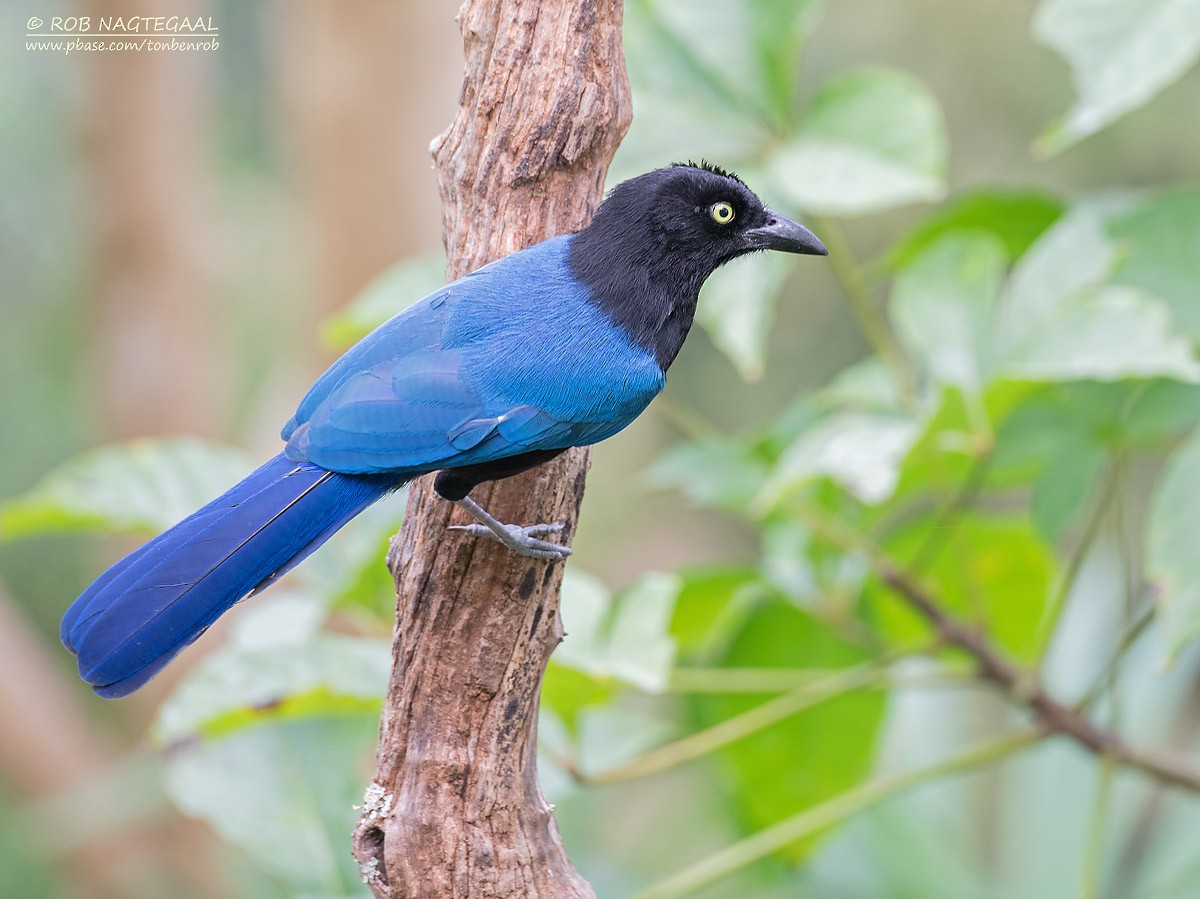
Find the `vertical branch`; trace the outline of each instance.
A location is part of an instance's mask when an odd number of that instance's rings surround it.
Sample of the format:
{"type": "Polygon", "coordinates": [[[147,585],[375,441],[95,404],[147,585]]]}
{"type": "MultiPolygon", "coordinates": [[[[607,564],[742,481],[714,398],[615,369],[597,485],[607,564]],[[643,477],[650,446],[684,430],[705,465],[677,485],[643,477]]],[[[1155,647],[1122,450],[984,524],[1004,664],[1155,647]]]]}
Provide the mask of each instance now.
{"type": "MultiPolygon", "coordinates": [[[[490,542],[467,538],[445,529],[457,517],[425,478],[412,487],[405,524],[388,557],[399,597],[392,672],[381,728],[377,774],[355,836],[355,852],[369,886],[379,897],[590,897],[593,892],[569,864],[536,777],[536,719],[540,684],[549,655],[562,637],[558,608],[563,565],[524,559],[490,542]]],[[[444,232],[452,278],[551,235],[582,229],[601,198],[605,170],[632,116],[621,47],[621,0],[568,0],[550,5],[533,0],[467,0],[459,15],[467,60],[457,119],[432,145],[444,210],[444,232]]],[[[478,489],[473,496],[505,522],[565,521],[564,540],[574,534],[589,458],[587,450],[573,450],[535,471],[478,489]]]]}

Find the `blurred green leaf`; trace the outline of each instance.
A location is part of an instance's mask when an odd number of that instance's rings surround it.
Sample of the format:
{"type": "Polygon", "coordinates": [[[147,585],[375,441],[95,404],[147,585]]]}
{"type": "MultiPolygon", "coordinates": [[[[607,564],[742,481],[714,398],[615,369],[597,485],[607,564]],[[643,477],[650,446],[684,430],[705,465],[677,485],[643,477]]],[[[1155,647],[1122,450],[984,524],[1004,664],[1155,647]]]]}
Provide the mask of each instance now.
{"type": "Polygon", "coordinates": [[[395,583],[385,562],[392,536],[397,533],[402,522],[407,492],[402,490],[383,499],[359,514],[298,568],[294,576],[305,589],[323,598],[328,606],[359,613],[371,623],[390,633],[394,620],[395,600],[395,583]]]}
{"type": "Polygon", "coordinates": [[[170,438],[138,441],[93,450],[67,462],[47,474],[27,492],[0,505],[0,539],[66,532],[95,530],[142,533],[162,531],[197,510],[245,476],[254,466],[242,451],[190,438],[170,438]]]}
{"type": "Polygon", "coordinates": [[[1005,272],[1006,254],[1004,245],[999,238],[985,232],[953,233],[936,241],[899,273],[895,283],[890,311],[899,336],[909,351],[935,379],[976,394],[981,391],[993,363],[991,349],[995,304],[1005,272]]]}
{"type": "Polygon", "coordinates": [[[329,349],[340,350],[352,344],[385,322],[435,291],[445,283],[445,256],[440,252],[401,261],[387,269],[373,280],[342,310],[327,321],[322,331],[321,340],[329,349]]]}
{"type": "MultiPolygon", "coordinates": [[[[732,744],[717,755],[730,782],[732,799],[741,810],[748,829],[761,829],[862,782],[872,768],[876,739],[886,703],[882,694],[859,690],[827,701],[732,744]]],[[[792,605],[778,600],[760,605],[737,630],[721,663],[729,667],[837,669],[859,664],[867,658],[863,652],[845,643],[824,625],[792,605]]],[[[749,695],[726,695],[696,699],[695,707],[701,726],[709,726],[755,707],[768,697],[749,695]]],[[[795,850],[796,857],[805,854],[812,845],[806,843],[795,850]]]]}
{"type": "Polygon", "coordinates": [[[1119,261],[1118,247],[1108,235],[1108,222],[1129,208],[1130,202],[1123,198],[1101,198],[1081,203],[1064,216],[1018,263],[1003,297],[997,329],[999,347],[997,355],[1006,374],[1041,380],[1099,379],[1104,380],[1161,375],[1187,381],[1200,379],[1200,371],[1190,341],[1174,332],[1169,308],[1162,300],[1137,288],[1105,284],[1119,261]]]}
{"type": "MultiPolygon", "coordinates": [[[[679,16],[696,5],[655,0],[630,0],[624,7],[624,33],[626,62],[633,91],[634,120],[610,168],[610,184],[674,162],[706,158],[730,164],[753,159],[769,133],[755,110],[764,108],[740,102],[730,83],[744,83],[749,74],[732,63],[712,72],[703,60],[715,51],[709,46],[703,53],[691,46],[692,30],[686,16],[679,16]],[[671,27],[675,19],[682,19],[683,34],[671,27]]],[[[747,23],[745,14],[737,4],[705,4],[710,16],[730,17],[737,28],[747,23]]],[[[743,45],[749,35],[734,36],[734,44],[743,45]]],[[[695,35],[707,45],[710,35],[695,35]]]]}
{"type": "Polygon", "coordinates": [[[1200,0],[1043,0],[1034,15],[1033,26],[1036,37],[1059,53],[1070,63],[1078,97],[1074,105],[1038,139],[1037,150],[1048,155],[1056,154],[1140,106],[1187,71],[1200,56],[1200,0]]]}
{"type": "Polygon", "coordinates": [[[678,727],[661,717],[641,711],[611,707],[590,707],[581,711],[579,720],[578,767],[585,776],[594,776],[630,761],[644,752],[677,736],[678,727]]]}
{"type": "Polygon", "coordinates": [[[912,419],[896,415],[860,412],[835,412],[820,420],[804,432],[785,450],[777,466],[755,500],[758,512],[763,515],[802,485],[816,478],[828,476],[864,503],[877,504],[887,499],[895,488],[901,462],[921,429],[912,419]]]}
{"type": "Polygon", "coordinates": [[[1200,532],[1200,431],[1195,431],[1171,456],[1154,493],[1147,530],[1147,569],[1160,591],[1161,615],[1163,621],[1168,654],[1173,657],[1200,633],[1200,554],[1197,550],[1197,536],[1200,532]]]}
{"type": "Polygon", "coordinates": [[[570,568],[563,584],[562,618],[566,636],[554,656],[557,664],[576,669],[595,677],[617,679],[647,692],[660,692],[666,688],[675,655],[675,645],[668,631],[674,606],[681,582],[677,575],[652,573],[644,576],[613,598],[600,580],[570,568]]]}
{"type": "Polygon", "coordinates": [[[1031,516],[1036,527],[1047,540],[1054,541],[1076,522],[1083,511],[1094,484],[1108,457],[1105,447],[1078,434],[1072,439],[1058,442],[1053,455],[1034,484],[1031,502],[1031,516]]]}
{"type": "Polygon", "coordinates": [[[1162,299],[1170,306],[1175,323],[1195,338],[1200,338],[1200,207],[1200,190],[1188,189],[1164,194],[1115,219],[1110,226],[1110,234],[1124,245],[1125,255],[1113,275],[1113,282],[1142,288],[1162,299]]]}
{"type": "Polygon", "coordinates": [[[1121,425],[1124,444],[1135,449],[1163,449],[1200,424],[1200,388],[1170,380],[1157,380],[1147,384],[1131,405],[1121,425]]]}
{"type": "Polygon", "coordinates": [[[771,253],[756,257],[737,260],[717,271],[704,283],[695,318],[706,330],[715,344],[733,363],[744,380],[757,382],[763,375],[767,342],[773,324],[776,301],[785,282],[794,268],[793,260],[781,253],[771,253]]]}
{"type": "Polygon", "coordinates": [[[1105,197],[1085,200],[1075,205],[1054,224],[1021,258],[1014,269],[1001,305],[1002,309],[998,326],[999,355],[1003,358],[1016,354],[1022,342],[1041,330],[1043,319],[1054,314],[1059,305],[1080,293],[1103,284],[1115,266],[1118,256],[1115,244],[1107,232],[1109,219],[1128,208],[1129,200],[1105,197]]]}
{"type": "Polygon", "coordinates": [[[1084,379],[1115,380],[1130,377],[1166,376],[1189,382],[1200,382],[1200,369],[1192,341],[1173,332],[1170,310],[1161,300],[1138,289],[1113,286],[1084,293],[1058,305],[1053,315],[1042,320],[1042,330],[1031,336],[1006,366],[1009,373],[1037,379],[1084,379]]]}
{"type": "Polygon", "coordinates": [[[856,410],[900,413],[903,409],[902,398],[893,373],[879,357],[870,357],[842,370],[828,384],[813,395],[812,400],[814,405],[825,408],[844,408],[856,410]]]}
{"type": "Polygon", "coordinates": [[[879,514],[885,516],[897,503],[908,502],[926,505],[942,500],[963,484],[977,461],[981,444],[978,432],[983,426],[979,418],[995,421],[1004,414],[1004,403],[1010,398],[1007,386],[992,385],[982,397],[968,396],[958,389],[946,388],[937,393],[937,403],[922,421],[919,431],[899,466],[896,488],[889,503],[880,507],[879,514]]]}
{"type": "Polygon", "coordinates": [[[908,265],[933,244],[949,234],[962,231],[988,231],[1002,242],[1010,264],[1021,257],[1035,242],[1064,212],[1063,204],[1053,196],[1033,191],[985,190],[956,197],[910,232],[888,251],[885,258],[890,268],[899,269],[908,265]]]}
{"type": "Polygon", "coordinates": [[[377,713],[386,690],[391,658],[389,640],[321,633],[303,642],[253,648],[233,643],[206,657],[161,707],[154,729],[155,740],[168,745],[193,736],[218,737],[267,720],[341,713],[377,713]]]}
{"type": "Polygon", "coordinates": [[[679,654],[695,664],[713,664],[727,651],[728,643],[758,602],[771,594],[758,571],[749,567],[718,567],[685,570],[682,574],[682,585],[675,604],[670,631],[677,645],[679,654]]]}
{"type": "Polygon", "coordinates": [[[335,718],[294,720],[243,730],[221,740],[190,743],[166,755],[163,783],[169,795],[184,813],[207,820],[224,839],[245,851],[259,864],[296,891],[325,896],[370,897],[362,886],[357,864],[346,845],[357,819],[353,804],[360,799],[366,775],[362,762],[368,760],[378,731],[377,712],[335,718]]]}
{"type": "Polygon", "coordinates": [[[814,98],[801,121],[796,137],[781,146],[770,161],[770,174],[781,191],[797,206],[809,212],[848,215],[868,213],[921,201],[933,201],[943,195],[947,147],[945,127],[937,100],[923,84],[903,72],[872,68],[842,76],[824,86],[814,98]]]}
{"type": "Polygon", "coordinates": [[[768,470],[767,462],[757,455],[744,438],[715,437],[680,444],[669,450],[652,465],[646,476],[648,481],[655,486],[676,488],[696,504],[722,508],[743,513],[763,484],[768,470]]]}
{"type": "MultiPolygon", "coordinates": [[[[635,22],[625,33],[647,27],[637,16],[644,14],[655,27],[657,55],[672,53],[688,66],[694,79],[713,84],[736,105],[747,105],[774,124],[785,122],[791,112],[803,42],[817,22],[823,5],[822,0],[747,0],[739,3],[699,2],[692,0],[644,0],[626,5],[643,8],[634,12],[635,22]]],[[[642,55],[635,48],[634,57],[642,55]]]]}
{"type": "MultiPolygon", "coordinates": [[[[1025,518],[984,517],[976,512],[960,516],[941,531],[930,531],[931,518],[919,517],[889,537],[884,546],[890,555],[905,564],[919,555],[932,537],[943,545],[922,575],[948,610],[981,629],[1010,655],[1022,661],[1030,660],[1038,649],[1038,627],[1048,596],[1055,568],[1052,554],[1025,518]]],[[[929,623],[882,585],[874,584],[869,593],[880,628],[901,646],[919,646],[931,637],[929,623]]]]}

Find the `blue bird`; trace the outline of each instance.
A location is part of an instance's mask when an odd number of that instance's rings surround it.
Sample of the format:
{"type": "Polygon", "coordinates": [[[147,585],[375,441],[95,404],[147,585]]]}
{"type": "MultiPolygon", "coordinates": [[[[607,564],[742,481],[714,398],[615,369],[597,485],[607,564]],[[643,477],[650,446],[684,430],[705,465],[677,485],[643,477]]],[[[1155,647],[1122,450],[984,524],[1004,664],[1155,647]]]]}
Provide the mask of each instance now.
{"type": "Polygon", "coordinates": [[[233,488],[108,569],[67,609],[60,639],[77,656],[80,676],[102,697],[119,698],[141,687],[240,599],[273,583],[370,504],[420,475],[436,471],[435,490],[476,518],[468,530],[536,559],[561,560],[571,549],[544,539],[562,526],[501,524],[468,496],[475,485],[521,473],[573,447],[601,442],[629,425],[664,387],[666,372],[690,330],[701,284],[718,266],[759,249],[825,256],[822,243],[803,226],[766,208],[738,177],[710,165],[676,164],[623,182],[602,203],[589,226],[577,234],[556,237],[510,255],[446,286],[379,327],[344,354],[315,382],[282,432],[286,449],[233,488]]]}

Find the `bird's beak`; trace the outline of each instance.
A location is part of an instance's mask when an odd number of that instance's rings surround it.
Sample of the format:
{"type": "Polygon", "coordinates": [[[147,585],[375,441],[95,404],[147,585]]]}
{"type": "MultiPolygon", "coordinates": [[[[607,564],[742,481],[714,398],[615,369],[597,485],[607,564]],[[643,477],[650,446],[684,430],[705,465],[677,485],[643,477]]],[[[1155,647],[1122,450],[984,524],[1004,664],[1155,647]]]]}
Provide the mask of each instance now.
{"type": "Polygon", "coordinates": [[[828,256],[828,251],[821,241],[809,230],[797,222],[777,213],[768,210],[768,221],[766,225],[748,230],[744,235],[750,249],[776,250],[786,252],[809,255],[828,256]]]}

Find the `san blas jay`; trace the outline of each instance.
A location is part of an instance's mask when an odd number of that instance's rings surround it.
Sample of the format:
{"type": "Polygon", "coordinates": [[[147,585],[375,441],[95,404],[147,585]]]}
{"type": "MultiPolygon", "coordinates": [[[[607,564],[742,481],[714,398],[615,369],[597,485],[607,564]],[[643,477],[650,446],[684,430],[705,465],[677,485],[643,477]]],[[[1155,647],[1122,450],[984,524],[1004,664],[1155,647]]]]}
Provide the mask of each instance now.
{"type": "Polygon", "coordinates": [[[739,178],[710,165],[686,164],[656,170],[619,184],[602,203],[589,226],[578,233],[552,238],[494,262],[440,289],[376,329],[342,356],[315,382],[282,432],[285,450],[212,502],[109,568],[68,609],[61,624],[61,640],[78,658],[79,674],[101,697],[118,698],[139,689],[237,601],[272,584],[370,504],[422,474],[437,471],[435,490],[477,519],[469,534],[493,538],[521,555],[554,561],[571,554],[567,546],[543,539],[559,530],[557,525],[518,526],[499,522],[469,497],[475,485],[521,473],[573,447],[598,443],[628,426],[664,387],[665,374],[690,331],[701,285],[720,265],[760,249],[825,256],[825,247],[807,228],[767,208],[739,178]]]}

